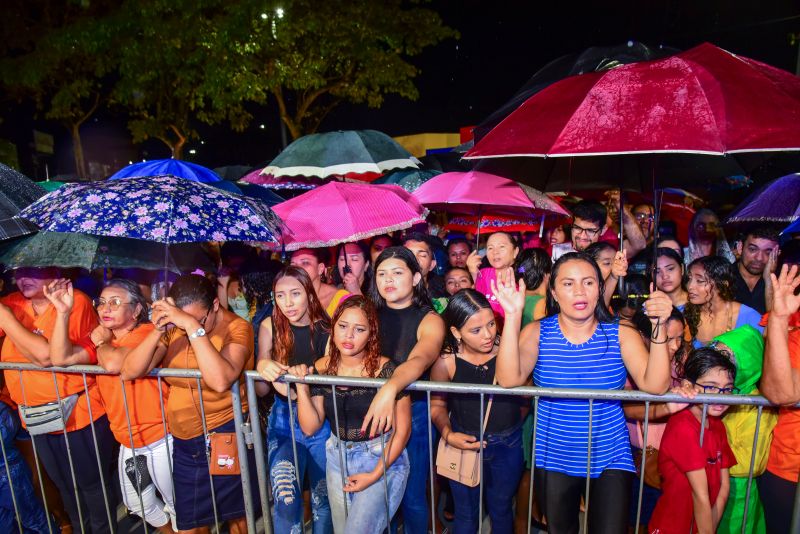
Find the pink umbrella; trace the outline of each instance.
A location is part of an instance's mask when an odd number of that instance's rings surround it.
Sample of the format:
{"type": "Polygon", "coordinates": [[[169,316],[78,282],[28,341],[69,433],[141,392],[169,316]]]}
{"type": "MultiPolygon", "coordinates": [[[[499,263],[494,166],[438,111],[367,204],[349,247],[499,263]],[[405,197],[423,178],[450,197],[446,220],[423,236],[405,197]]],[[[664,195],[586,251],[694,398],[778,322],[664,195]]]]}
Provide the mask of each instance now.
{"type": "Polygon", "coordinates": [[[533,188],[496,175],[478,171],[444,173],[430,179],[416,190],[413,194],[419,202],[430,208],[451,213],[471,215],[478,215],[487,213],[505,215],[552,215],[571,216],[568,212],[553,199],[533,188]]]}
{"type": "Polygon", "coordinates": [[[424,221],[429,212],[409,193],[396,185],[373,185],[362,183],[330,182],[273,207],[273,211],[281,218],[292,234],[283,245],[290,251],[305,248],[327,247],[407,228],[424,221]]]}
{"type": "Polygon", "coordinates": [[[273,189],[306,190],[312,189],[320,185],[324,182],[317,178],[291,177],[278,177],[268,174],[261,174],[263,169],[256,169],[243,176],[240,181],[273,189]]]}

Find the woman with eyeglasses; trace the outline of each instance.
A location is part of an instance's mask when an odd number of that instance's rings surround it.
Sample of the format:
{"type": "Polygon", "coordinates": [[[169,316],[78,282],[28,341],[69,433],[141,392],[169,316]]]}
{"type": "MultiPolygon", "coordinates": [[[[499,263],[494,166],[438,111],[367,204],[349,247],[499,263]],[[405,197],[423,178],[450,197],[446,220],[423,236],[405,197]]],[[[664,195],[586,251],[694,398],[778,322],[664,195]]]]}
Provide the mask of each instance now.
{"type": "MultiPolygon", "coordinates": [[[[231,387],[254,363],[252,326],[245,320],[220,306],[214,285],[205,277],[191,274],[179,277],[171,287],[166,300],[156,301],[152,307],[152,321],[155,327],[125,358],[120,373],[125,381],[141,378],[156,367],[199,370],[202,379],[167,377],[170,388],[166,411],[170,430],[173,436],[173,476],[178,530],[201,532],[215,521],[215,503],[218,521],[227,522],[231,533],[246,533],[245,514],[241,477],[238,473],[213,475],[213,498],[209,474],[211,468],[218,469],[221,461],[223,466],[236,464],[230,456],[237,454],[232,451],[226,456],[209,457],[209,446],[224,448],[222,441],[230,438],[235,446],[235,432],[231,387]]],[[[252,495],[258,495],[254,453],[248,451],[252,495]]],[[[247,410],[245,386],[240,385],[243,412],[247,410]]]]}
{"type": "MultiPolygon", "coordinates": [[[[157,378],[143,377],[123,384],[118,375],[127,354],[156,329],[147,319],[148,309],[146,300],[137,283],[126,279],[111,279],[94,302],[100,324],[91,333],[91,340],[97,348],[97,361],[105,369],[115,375],[98,375],[95,379],[108,414],[110,426],[116,440],[121,445],[118,460],[119,481],[124,504],[131,512],[143,518],[153,527],[164,533],[173,533],[175,517],[171,468],[169,457],[172,441],[162,420],[161,411],[162,402],[166,404],[168,388],[165,384],[159,392],[157,378]]],[[[48,289],[47,298],[69,318],[74,302],[71,285],[67,283],[54,283],[48,289]]],[[[82,350],[70,342],[65,329],[57,329],[51,341],[51,357],[57,361],[82,350]]]]}
{"type": "MultiPolygon", "coordinates": [[[[720,418],[729,406],[724,404],[709,404],[704,418],[702,404],[692,404],[670,417],[661,442],[658,460],[662,481],[662,492],[648,527],[649,532],[661,534],[684,534],[688,532],[715,533],[727,503],[730,487],[729,469],[738,463],[729,445],[725,428],[720,418]]],[[[739,392],[734,386],[736,366],[727,355],[710,346],[694,350],[688,357],[684,369],[684,378],[680,388],[685,396],[692,398],[697,394],[729,394],[739,392]]]]}
{"type": "MultiPolygon", "coordinates": [[[[524,385],[532,375],[535,386],[546,387],[619,390],[623,388],[628,374],[642,391],[657,394],[666,392],[670,383],[670,361],[667,349],[667,332],[663,326],[673,309],[668,296],[653,290],[644,306],[655,330],[649,352],[637,332],[613,320],[603,302],[603,280],[597,263],[586,253],[569,253],[558,259],[553,267],[548,286],[547,307],[551,315],[520,330],[525,301],[525,281],[520,279],[519,288],[502,281],[492,288],[507,313],[497,358],[496,371],[498,382],[503,388],[524,385]]],[[[585,491],[587,472],[591,480],[588,531],[623,532],[627,530],[631,482],[635,471],[621,402],[594,400],[591,404],[585,400],[541,398],[536,413],[534,484],[551,532],[578,532],[581,495],[585,491]],[[591,445],[588,429],[591,423],[591,445]]]]}
{"type": "Polygon", "coordinates": [[[693,261],[687,268],[688,273],[686,286],[688,298],[684,313],[692,338],[692,342],[695,348],[710,343],[714,337],[747,324],[762,332],[764,327],[760,326],[761,314],[748,306],[735,301],[735,284],[732,272],[732,266],[726,259],[716,256],[705,256],[693,261]]]}

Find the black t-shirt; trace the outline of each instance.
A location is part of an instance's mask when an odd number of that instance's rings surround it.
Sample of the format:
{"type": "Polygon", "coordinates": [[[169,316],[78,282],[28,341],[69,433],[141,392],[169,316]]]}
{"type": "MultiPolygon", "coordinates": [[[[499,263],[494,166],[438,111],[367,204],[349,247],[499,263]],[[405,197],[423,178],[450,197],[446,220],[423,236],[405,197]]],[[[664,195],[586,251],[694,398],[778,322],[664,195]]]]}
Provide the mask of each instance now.
{"type": "MultiPolygon", "coordinates": [[[[336,386],[336,412],[334,412],[332,386],[313,385],[310,389],[311,396],[323,396],[325,416],[332,429],[336,429],[336,434],[339,439],[347,441],[366,441],[370,439],[368,434],[362,434],[360,430],[369,407],[377,391],[376,388],[349,387],[336,386]],[[337,413],[339,426],[336,426],[336,417],[337,413]]],[[[381,368],[376,378],[390,378],[397,367],[392,361],[388,361],[381,368]]],[[[408,394],[402,391],[396,398],[401,398],[408,394]]]]}
{"type": "MultiPolygon", "coordinates": [[[[482,425],[480,402],[480,394],[449,394],[447,399],[453,424],[463,432],[478,436],[482,425]]],[[[518,425],[521,420],[521,406],[525,401],[522,396],[500,395],[494,397],[486,426],[485,433],[490,434],[506,431],[518,425]]],[[[456,356],[455,360],[456,368],[452,381],[456,383],[464,383],[486,385],[492,385],[495,376],[496,356],[481,366],[476,366],[465,360],[456,356]]],[[[490,396],[484,394],[484,416],[485,416],[490,396]]]]}
{"type": "Polygon", "coordinates": [[[735,300],[754,309],[763,315],[766,311],[765,282],[763,278],[759,278],[751,293],[747,284],[741,275],[739,268],[739,263],[735,263],[732,268],[735,282],[735,300]]]}

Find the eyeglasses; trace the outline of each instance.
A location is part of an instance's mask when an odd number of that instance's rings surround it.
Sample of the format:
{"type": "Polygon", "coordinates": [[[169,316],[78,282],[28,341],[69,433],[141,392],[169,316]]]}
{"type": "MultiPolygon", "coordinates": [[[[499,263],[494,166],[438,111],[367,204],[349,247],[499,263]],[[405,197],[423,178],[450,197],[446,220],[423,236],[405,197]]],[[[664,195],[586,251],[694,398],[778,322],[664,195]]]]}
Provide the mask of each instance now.
{"type": "Polygon", "coordinates": [[[634,217],[638,220],[643,220],[654,221],[655,217],[653,214],[641,213],[633,213],[634,217]]]}
{"type": "Polygon", "coordinates": [[[131,301],[123,301],[118,297],[113,297],[109,299],[99,298],[93,300],[93,306],[97,309],[107,306],[113,311],[117,311],[121,305],[126,304],[131,304],[131,301]]]}
{"type": "Polygon", "coordinates": [[[601,228],[584,228],[574,224],[572,226],[572,233],[577,235],[578,234],[585,234],[588,236],[595,236],[600,233],[601,228]]]}
{"type": "Polygon", "coordinates": [[[736,387],[720,387],[712,385],[706,385],[693,382],[693,384],[702,388],[704,394],[732,394],[736,395],[740,393],[740,389],[736,387]]]}
{"type": "Polygon", "coordinates": [[[202,327],[205,327],[206,322],[208,317],[211,312],[211,309],[209,309],[206,314],[199,322],[202,327]]]}

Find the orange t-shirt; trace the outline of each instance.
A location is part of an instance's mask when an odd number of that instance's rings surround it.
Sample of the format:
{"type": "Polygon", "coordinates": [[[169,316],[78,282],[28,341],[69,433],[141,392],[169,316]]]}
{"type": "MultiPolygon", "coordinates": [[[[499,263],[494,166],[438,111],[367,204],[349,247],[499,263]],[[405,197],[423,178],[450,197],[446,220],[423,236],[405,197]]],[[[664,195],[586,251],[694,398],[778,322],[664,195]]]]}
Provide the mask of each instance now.
{"type": "MultiPolygon", "coordinates": [[[[158,380],[154,377],[145,377],[125,382],[125,396],[123,396],[122,381],[118,375],[97,375],[96,381],[109,418],[110,427],[117,441],[128,448],[140,448],[162,439],[165,435],[159,398],[158,380]],[[127,416],[123,405],[127,400],[128,412],[127,416]],[[131,447],[131,433],[133,437],[133,447],[131,447]],[[130,434],[128,424],[130,420],[130,434]]],[[[133,348],[139,345],[155,328],[151,323],[143,323],[122,337],[111,342],[112,346],[133,348]]],[[[161,390],[166,411],[169,385],[162,383],[161,390]]]]}
{"type": "MultiPolygon", "coordinates": [[[[800,409],[782,407],[779,412],[778,421],[773,431],[773,437],[767,464],[767,470],[780,477],[797,483],[800,472],[800,409]]],[[[791,366],[794,370],[800,370],[800,313],[796,313],[790,319],[788,343],[791,366]]],[[[762,320],[762,324],[766,324],[768,313],[762,320]]]]}
{"type": "MultiPolygon", "coordinates": [[[[203,434],[200,403],[196,379],[166,377],[167,382],[171,385],[168,401],[167,412],[170,431],[175,438],[187,440],[203,434]]],[[[254,338],[252,325],[237,315],[226,310],[222,310],[222,318],[212,331],[206,334],[213,346],[220,352],[224,346],[234,343],[247,347],[248,354],[243,371],[254,369],[254,338]]],[[[161,367],[180,369],[199,369],[194,351],[185,332],[175,328],[166,336],[167,352],[161,367]]],[[[211,430],[228,422],[233,419],[231,392],[218,393],[209,388],[201,379],[202,391],[202,399],[207,429],[211,430]]],[[[240,385],[243,411],[247,409],[245,386],[243,380],[240,385]]]]}
{"type": "MultiPolygon", "coordinates": [[[[11,397],[18,405],[36,406],[56,401],[58,397],[54,387],[54,377],[61,398],[77,393],[84,394],[84,382],[81,374],[26,371],[6,370],[3,375],[11,397]]],[[[97,318],[90,299],[82,292],[74,290],[74,305],[69,322],[68,335],[72,343],[84,347],[92,358],[92,363],[96,363],[96,350],[90,338],[90,334],[97,325],[97,318]]],[[[0,299],[0,301],[11,309],[15,316],[25,328],[48,339],[52,334],[55,324],[56,312],[51,304],[41,315],[36,315],[30,302],[19,291],[0,299]]],[[[90,424],[89,410],[83,394],[78,400],[66,424],[66,431],[80,430],[90,424]]],[[[87,374],[86,379],[91,406],[92,418],[96,420],[106,414],[93,376],[87,374]]],[[[0,361],[12,363],[31,363],[18,349],[11,339],[5,339],[0,352],[0,361]]],[[[0,336],[5,336],[4,332],[0,331],[0,336]]]]}

